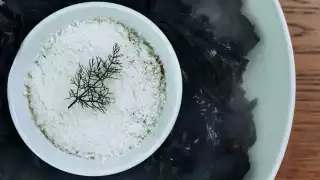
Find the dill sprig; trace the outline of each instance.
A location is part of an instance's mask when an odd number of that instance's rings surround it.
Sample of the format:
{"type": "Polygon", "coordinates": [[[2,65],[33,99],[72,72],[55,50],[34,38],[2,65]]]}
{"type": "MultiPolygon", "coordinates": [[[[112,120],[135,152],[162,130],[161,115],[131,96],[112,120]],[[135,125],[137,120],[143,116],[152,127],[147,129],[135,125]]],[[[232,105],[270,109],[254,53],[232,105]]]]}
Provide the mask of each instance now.
{"type": "Polygon", "coordinates": [[[122,65],[118,59],[124,55],[120,53],[120,46],[116,43],[113,47],[112,52],[108,55],[106,59],[102,58],[98,56],[90,59],[88,68],[80,64],[75,76],[71,80],[71,84],[75,85],[75,89],[70,89],[69,94],[70,97],[66,99],[73,99],[73,102],[69,105],[68,109],[72,107],[74,104],[78,103],[84,108],[91,108],[96,111],[101,111],[99,112],[105,113],[106,107],[111,103],[113,99],[111,96],[112,94],[106,84],[105,79],[116,79],[116,76],[121,70],[122,65]]]}

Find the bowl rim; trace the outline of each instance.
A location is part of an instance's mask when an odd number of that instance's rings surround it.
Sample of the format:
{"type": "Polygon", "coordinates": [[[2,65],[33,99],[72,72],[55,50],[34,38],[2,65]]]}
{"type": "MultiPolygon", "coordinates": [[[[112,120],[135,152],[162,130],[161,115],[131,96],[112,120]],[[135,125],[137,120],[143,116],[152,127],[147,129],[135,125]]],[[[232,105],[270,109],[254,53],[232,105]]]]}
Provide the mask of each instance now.
{"type": "MultiPolygon", "coordinates": [[[[86,2],[84,3],[80,3],[68,6],[57,11],[51,14],[38,23],[28,34],[25,38],[21,44],[20,48],[25,44],[25,42],[29,41],[33,41],[29,38],[32,38],[44,26],[48,23],[53,19],[60,16],[62,14],[64,14],[71,10],[87,8],[89,7],[110,8],[116,9],[120,11],[124,11],[133,15],[138,19],[145,22],[149,28],[153,29],[160,38],[167,46],[169,53],[173,60],[173,63],[179,71],[175,73],[177,74],[176,79],[178,83],[176,91],[177,95],[174,101],[172,115],[165,128],[157,139],[152,146],[151,146],[134,159],[134,160],[114,168],[110,168],[102,170],[91,169],[91,170],[81,172],[73,168],[62,168],[48,159],[48,158],[37,150],[38,149],[28,143],[30,140],[24,132],[24,131],[20,125],[11,97],[12,97],[11,90],[9,89],[14,88],[10,85],[12,82],[12,69],[16,68],[16,63],[14,60],[11,67],[8,78],[7,87],[7,94],[9,109],[14,125],[18,132],[18,133],[29,149],[41,159],[50,165],[56,168],[65,172],[77,175],[88,176],[103,176],[110,175],[122,172],[131,168],[139,164],[145,160],[153,154],[163,143],[169,135],[173,128],[179,113],[182,99],[182,77],[180,65],[176,54],[170,42],[164,34],[159,27],[146,17],[140,13],[128,7],[121,5],[113,3],[105,2],[86,2]]],[[[20,54],[20,50],[17,53],[16,57],[20,54]]]]}
{"type": "Polygon", "coordinates": [[[282,139],[280,152],[279,152],[277,157],[276,158],[276,163],[273,167],[271,172],[268,178],[268,180],[274,180],[279,170],[287,148],[290,137],[291,132],[293,123],[295,106],[296,94],[296,77],[295,66],[294,55],[291,37],[290,34],[286,19],[280,4],[279,0],[273,0],[273,5],[276,11],[279,21],[281,22],[280,25],[285,36],[285,41],[286,41],[289,60],[289,72],[290,84],[291,88],[289,94],[290,92],[290,98],[287,122],[282,139]]]}

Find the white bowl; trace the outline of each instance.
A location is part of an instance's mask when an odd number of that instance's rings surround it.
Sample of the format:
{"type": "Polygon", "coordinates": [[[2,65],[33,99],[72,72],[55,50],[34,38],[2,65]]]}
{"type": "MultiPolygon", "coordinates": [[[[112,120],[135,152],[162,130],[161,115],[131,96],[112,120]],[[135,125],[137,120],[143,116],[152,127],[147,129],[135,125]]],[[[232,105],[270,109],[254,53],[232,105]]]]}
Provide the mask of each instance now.
{"type": "MultiPolygon", "coordinates": [[[[295,75],[294,60],[290,37],[286,23],[278,0],[244,0],[244,12],[257,28],[257,31],[261,38],[261,41],[249,56],[250,61],[248,69],[244,76],[244,87],[247,91],[248,99],[259,98],[259,104],[254,113],[257,132],[257,142],[250,151],[250,160],[252,164],[250,172],[246,177],[247,180],[273,180],[279,168],[286,149],[290,133],[294,111],[295,95],[295,75]]],[[[26,72],[25,68],[29,65],[31,60],[40,46],[40,42],[44,40],[48,33],[58,29],[57,25],[64,26],[74,19],[90,17],[95,14],[100,15],[108,15],[125,23],[145,33],[146,38],[155,41],[153,38],[160,38],[151,36],[144,28],[146,24],[150,24],[154,31],[163,39],[165,39],[162,34],[152,23],[131,10],[117,11],[123,7],[112,5],[113,9],[109,5],[102,4],[90,3],[85,6],[92,6],[91,10],[78,11],[86,7],[82,5],[73,6],[72,9],[65,9],[51,16],[35,28],[35,29],[26,39],[14,63],[10,74],[8,88],[8,98],[10,102],[10,109],[17,129],[23,139],[30,148],[41,158],[52,165],[62,170],[81,175],[104,175],[122,171],[140,162],[153,152],[162,142],[173,125],[173,120],[168,126],[163,136],[157,138],[152,138],[148,141],[149,145],[156,142],[155,146],[143,155],[133,151],[132,155],[139,155],[136,159],[129,163],[125,160],[120,160],[116,162],[114,168],[109,165],[104,166],[96,162],[89,163],[84,160],[79,160],[58,151],[45,140],[30,119],[30,114],[26,108],[27,104],[25,100],[22,96],[23,90],[23,78],[26,72]],[[25,46],[32,41],[33,46],[25,46]],[[67,11],[74,12],[65,16],[67,11]],[[110,11],[102,11],[107,8],[110,11]],[[132,16],[125,15],[130,13],[132,16]]],[[[172,99],[180,98],[180,94],[172,99]]],[[[170,44],[166,47],[172,50],[170,44]]],[[[168,44],[167,40],[164,41],[168,44]]]]}
{"type": "Polygon", "coordinates": [[[89,176],[98,176],[114,174],[128,169],[142,162],[156,151],[164,141],[172,129],[176,120],[179,111],[182,95],[182,81],[180,67],[175,53],[171,45],[165,35],[160,31],[158,27],[145,17],[139,13],[123,6],[109,3],[99,3],[95,2],[75,5],[65,8],[51,15],[39,23],[28,35],[23,42],[11,68],[8,83],[8,97],[10,112],[16,128],[23,140],[27,145],[36,155],[49,164],[61,170],[75,174],[89,176]],[[152,134],[144,140],[141,146],[132,150],[120,157],[103,162],[98,160],[88,160],[73,156],[59,150],[49,142],[36,126],[31,116],[25,94],[24,80],[41,46],[49,36],[49,34],[67,26],[75,20],[85,20],[95,17],[108,17],[117,20],[134,29],[150,42],[155,48],[157,54],[161,57],[166,74],[167,94],[168,99],[163,112],[158,122],[158,126],[152,134]]]}
{"type": "Polygon", "coordinates": [[[249,153],[251,164],[251,170],[245,179],[252,180],[274,180],[284,155],[290,135],[294,111],[295,99],[295,92],[296,88],[294,59],[290,36],[286,22],[278,0],[244,0],[244,7],[243,11],[256,27],[257,32],[261,38],[261,42],[254,49],[249,56],[250,62],[247,71],[244,76],[244,87],[247,91],[248,99],[259,98],[259,103],[254,113],[254,117],[257,133],[257,141],[249,153]]]}

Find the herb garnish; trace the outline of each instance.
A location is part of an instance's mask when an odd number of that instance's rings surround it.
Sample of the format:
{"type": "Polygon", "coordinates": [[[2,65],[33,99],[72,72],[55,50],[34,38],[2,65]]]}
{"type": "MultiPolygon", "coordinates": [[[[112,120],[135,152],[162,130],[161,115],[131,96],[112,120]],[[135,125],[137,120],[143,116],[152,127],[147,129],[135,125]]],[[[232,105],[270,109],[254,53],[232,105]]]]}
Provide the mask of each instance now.
{"type": "Polygon", "coordinates": [[[118,59],[124,55],[120,53],[120,46],[116,43],[113,47],[112,53],[108,55],[106,59],[102,58],[98,56],[90,59],[89,66],[85,67],[80,64],[75,76],[71,79],[71,83],[77,88],[73,89],[70,89],[69,94],[70,97],[66,99],[73,99],[74,101],[70,104],[68,108],[71,108],[74,104],[79,103],[82,107],[91,108],[94,110],[99,111],[105,114],[106,106],[112,102],[112,98],[109,89],[106,84],[105,79],[117,79],[116,75],[120,72],[122,65],[118,59]]]}

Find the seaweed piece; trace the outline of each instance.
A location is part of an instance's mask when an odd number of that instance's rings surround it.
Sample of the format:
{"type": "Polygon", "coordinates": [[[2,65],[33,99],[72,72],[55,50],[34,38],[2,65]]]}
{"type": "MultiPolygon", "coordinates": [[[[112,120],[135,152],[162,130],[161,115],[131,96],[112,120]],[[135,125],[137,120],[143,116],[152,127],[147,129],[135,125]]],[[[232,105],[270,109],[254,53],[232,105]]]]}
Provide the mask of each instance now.
{"type": "Polygon", "coordinates": [[[17,134],[11,119],[8,106],[6,95],[6,87],[9,70],[13,61],[14,56],[17,51],[21,41],[21,20],[13,15],[5,6],[0,6],[0,86],[1,90],[0,95],[0,146],[2,147],[4,143],[9,141],[15,138],[20,137],[17,134]]]}
{"type": "MultiPolygon", "coordinates": [[[[136,1],[124,0],[112,0],[112,2],[124,5],[137,10],[147,16],[161,28],[168,38],[176,51],[182,69],[183,79],[183,99],[181,109],[175,127],[163,145],[149,158],[144,162],[129,170],[112,176],[101,177],[97,179],[110,180],[210,180],[241,180],[250,168],[249,158],[247,152],[256,140],[256,134],[253,119],[252,111],[256,104],[256,100],[250,101],[245,98],[245,91],[241,88],[242,76],[249,61],[245,56],[259,41],[255,28],[241,12],[242,0],[140,0],[136,1]]],[[[6,93],[6,81],[11,64],[20,44],[27,33],[40,21],[51,13],[68,5],[86,1],[84,0],[48,0],[5,0],[5,5],[0,7],[0,88],[6,93]]],[[[96,179],[94,178],[76,176],[68,174],[51,167],[36,157],[24,144],[19,137],[11,121],[5,93],[0,93],[0,155],[0,177],[8,180],[23,179],[60,179],[77,180],[96,179]]]]}

